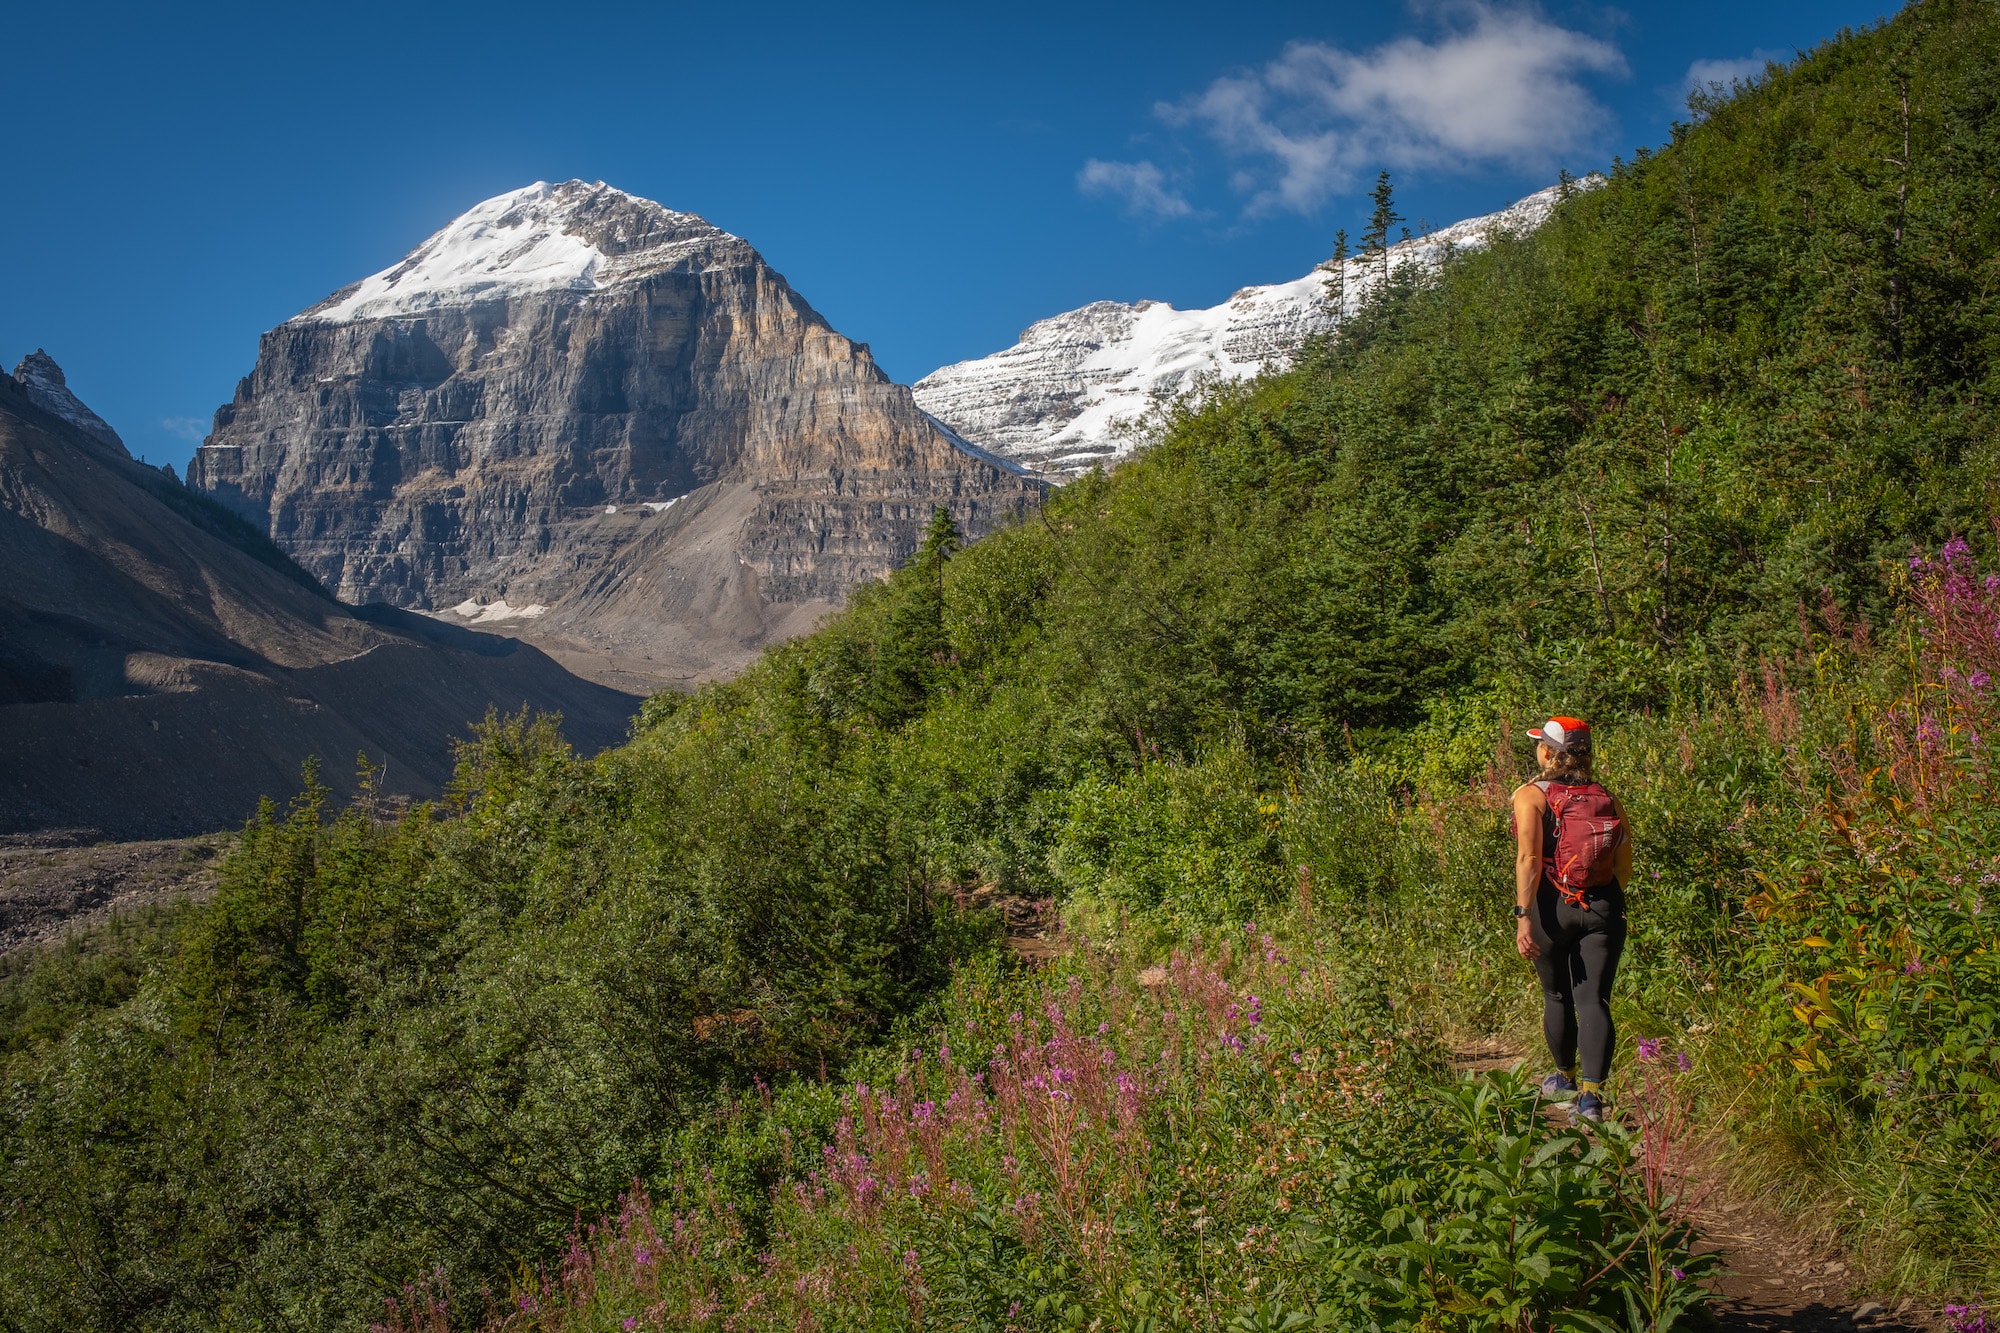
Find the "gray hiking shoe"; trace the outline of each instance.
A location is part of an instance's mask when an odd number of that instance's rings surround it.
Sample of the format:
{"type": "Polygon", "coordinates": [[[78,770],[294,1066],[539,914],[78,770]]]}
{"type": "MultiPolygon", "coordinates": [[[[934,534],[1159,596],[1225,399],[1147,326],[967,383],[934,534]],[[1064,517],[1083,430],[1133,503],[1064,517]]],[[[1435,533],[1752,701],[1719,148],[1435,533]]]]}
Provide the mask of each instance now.
{"type": "Polygon", "coordinates": [[[1600,1095],[1594,1092],[1584,1092],[1577,1097],[1571,1108],[1572,1121],[1586,1120],[1594,1124],[1602,1123],[1604,1116],[1604,1102],[1600,1095]]]}
{"type": "Polygon", "coordinates": [[[1576,1091],[1576,1085],[1570,1077],[1558,1070],[1549,1074],[1541,1081],[1540,1090],[1543,1097],[1549,1100],[1555,1100],[1576,1091]]]}

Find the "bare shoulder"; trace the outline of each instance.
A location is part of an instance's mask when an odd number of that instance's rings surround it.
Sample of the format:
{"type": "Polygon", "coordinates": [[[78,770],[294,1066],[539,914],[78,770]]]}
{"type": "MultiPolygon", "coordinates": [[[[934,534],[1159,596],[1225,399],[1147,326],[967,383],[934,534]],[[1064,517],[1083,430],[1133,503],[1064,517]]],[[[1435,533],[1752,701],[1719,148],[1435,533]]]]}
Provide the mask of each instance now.
{"type": "Polygon", "coordinates": [[[1533,781],[1519,786],[1512,795],[1512,803],[1517,808],[1540,809],[1546,806],[1546,796],[1542,789],[1533,781]]]}

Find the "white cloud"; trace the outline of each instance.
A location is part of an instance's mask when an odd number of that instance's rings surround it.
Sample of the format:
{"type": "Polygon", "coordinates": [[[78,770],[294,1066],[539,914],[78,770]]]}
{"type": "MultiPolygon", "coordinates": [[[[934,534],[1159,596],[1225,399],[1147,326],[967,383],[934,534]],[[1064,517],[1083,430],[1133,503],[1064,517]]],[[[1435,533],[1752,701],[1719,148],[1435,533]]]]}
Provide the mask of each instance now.
{"type": "Polygon", "coordinates": [[[1169,187],[1165,174],[1152,161],[1124,162],[1089,159],[1077,175],[1078,188],[1084,193],[1122,199],[1129,213],[1167,218],[1186,216],[1193,212],[1192,207],[1178,191],[1169,187]]]}
{"type": "Polygon", "coordinates": [[[1322,42],[1294,42],[1263,68],[1220,77],[1199,95],[1155,108],[1168,124],[1199,128],[1236,161],[1233,184],[1247,195],[1250,215],[1285,209],[1305,212],[1379,168],[1461,170],[1495,164],[1546,171],[1593,142],[1607,123],[1607,112],[1582,83],[1583,75],[1627,73],[1624,56],[1608,42],[1552,24],[1535,11],[1470,0],[1441,10],[1445,28],[1433,41],[1406,36],[1357,54],[1322,42]]]}
{"type": "Polygon", "coordinates": [[[192,442],[199,442],[207,435],[209,424],[205,418],[191,417],[166,417],[159,419],[158,424],[162,430],[177,438],[192,442]]]}
{"type": "Polygon", "coordinates": [[[1707,90],[1711,85],[1720,85],[1725,90],[1740,81],[1747,81],[1763,74],[1768,63],[1783,60],[1783,53],[1759,49],[1746,57],[1727,59],[1703,59],[1692,62],[1684,76],[1683,87],[1685,91],[1707,90]]]}

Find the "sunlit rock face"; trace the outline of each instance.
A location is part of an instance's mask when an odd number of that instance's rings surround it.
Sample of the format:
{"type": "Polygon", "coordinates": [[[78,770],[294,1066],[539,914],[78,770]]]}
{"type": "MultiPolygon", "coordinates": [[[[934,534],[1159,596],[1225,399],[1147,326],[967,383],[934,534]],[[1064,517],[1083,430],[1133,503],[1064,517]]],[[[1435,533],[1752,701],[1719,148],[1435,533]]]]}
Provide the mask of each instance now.
{"type": "Polygon", "coordinates": [[[912,552],[936,505],[974,536],[1032,506],[1043,486],[1023,468],[965,444],[928,417],[859,345],[834,330],[743,240],[694,217],[598,184],[534,185],[477,205],[393,267],[342,290],[263,336],[257,363],[195,457],[189,481],[266,528],[276,542],[347,602],[378,601],[491,623],[503,601],[510,627],[570,648],[617,653],[638,677],[689,679],[733,669],[765,642],[806,628],[861,581],[879,578],[912,552]]]}

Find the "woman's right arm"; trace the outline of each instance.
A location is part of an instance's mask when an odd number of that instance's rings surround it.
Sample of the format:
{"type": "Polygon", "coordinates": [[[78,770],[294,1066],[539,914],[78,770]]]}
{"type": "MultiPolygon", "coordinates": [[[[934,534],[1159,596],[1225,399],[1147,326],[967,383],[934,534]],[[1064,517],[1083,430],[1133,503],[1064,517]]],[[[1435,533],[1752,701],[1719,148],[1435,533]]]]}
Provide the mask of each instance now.
{"type": "MultiPolygon", "coordinates": [[[[1516,906],[1532,912],[1542,876],[1542,817],[1545,799],[1534,784],[1526,784],[1516,791],[1513,800],[1513,820],[1516,842],[1516,906]]],[[[1528,918],[1523,915],[1517,919],[1517,950],[1523,958],[1532,960],[1539,956],[1539,947],[1533,937],[1528,918]]]]}

